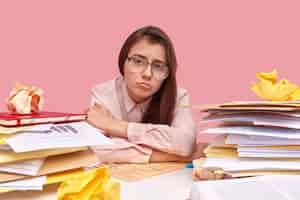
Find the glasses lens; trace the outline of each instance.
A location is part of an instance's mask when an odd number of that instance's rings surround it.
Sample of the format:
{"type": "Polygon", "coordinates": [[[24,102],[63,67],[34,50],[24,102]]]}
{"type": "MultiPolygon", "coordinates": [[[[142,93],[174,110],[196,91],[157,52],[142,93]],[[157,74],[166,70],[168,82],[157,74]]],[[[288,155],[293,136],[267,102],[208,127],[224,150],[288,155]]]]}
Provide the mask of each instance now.
{"type": "Polygon", "coordinates": [[[130,62],[130,70],[133,72],[142,72],[148,64],[148,61],[140,57],[134,56],[130,57],[128,57],[128,61],[130,62]]]}
{"type": "Polygon", "coordinates": [[[160,79],[158,80],[165,79],[168,75],[169,71],[167,66],[163,63],[157,63],[153,62],[151,66],[152,66],[152,70],[153,74],[155,77],[155,78],[160,79]]]}
{"type": "MultiPolygon", "coordinates": [[[[133,57],[128,57],[128,61],[130,62],[130,69],[132,72],[141,73],[145,71],[149,64],[149,61],[145,58],[140,57],[136,56],[131,56],[133,57]]],[[[151,63],[151,70],[155,79],[159,80],[163,80],[164,79],[168,76],[169,72],[169,70],[166,64],[161,62],[155,62],[151,63]]]]}

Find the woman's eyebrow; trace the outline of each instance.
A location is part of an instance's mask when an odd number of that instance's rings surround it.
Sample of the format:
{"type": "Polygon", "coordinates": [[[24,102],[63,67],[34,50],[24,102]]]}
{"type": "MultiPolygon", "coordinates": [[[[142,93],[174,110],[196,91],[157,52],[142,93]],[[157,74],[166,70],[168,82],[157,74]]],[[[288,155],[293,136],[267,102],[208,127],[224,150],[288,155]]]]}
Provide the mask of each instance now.
{"type": "Polygon", "coordinates": [[[166,64],[166,62],[158,59],[155,59],[151,62],[156,62],[164,64],[166,64]]]}
{"type": "Polygon", "coordinates": [[[140,57],[145,59],[149,59],[145,56],[140,54],[134,54],[131,56],[135,56],[140,57]]]}
{"type": "MultiPolygon", "coordinates": [[[[149,60],[147,57],[141,54],[134,54],[131,56],[134,56],[141,57],[141,58],[149,60]]],[[[157,62],[165,64],[166,62],[159,59],[153,59],[152,63],[153,62],[157,62]]]]}

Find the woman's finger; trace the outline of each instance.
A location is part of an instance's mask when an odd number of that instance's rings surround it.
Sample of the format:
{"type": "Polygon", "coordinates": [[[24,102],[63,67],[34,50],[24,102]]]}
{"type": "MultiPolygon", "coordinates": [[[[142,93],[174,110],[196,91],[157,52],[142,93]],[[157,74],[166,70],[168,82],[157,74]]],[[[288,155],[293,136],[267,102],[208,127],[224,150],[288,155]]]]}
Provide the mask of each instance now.
{"type": "Polygon", "coordinates": [[[97,110],[104,110],[104,107],[100,104],[96,103],[93,105],[93,109],[94,108],[97,110]]]}
{"type": "Polygon", "coordinates": [[[194,168],[193,173],[193,179],[197,181],[201,180],[200,173],[200,169],[198,168],[194,168]]]}
{"type": "Polygon", "coordinates": [[[198,168],[194,169],[194,175],[196,179],[203,180],[214,180],[223,179],[224,177],[224,171],[220,168],[198,168]]]}
{"type": "Polygon", "coordinates": [[[84,110],[83,113],[86,114],[89,112],[90,108],[88,108],[84,110]]]}
{"type": "Polygon", "coordinates": [[[196,179],[201,180],[207,180],[209,177],[209,173],[208,169],[204,168],[195,168],[195,175],[196,179]]]}

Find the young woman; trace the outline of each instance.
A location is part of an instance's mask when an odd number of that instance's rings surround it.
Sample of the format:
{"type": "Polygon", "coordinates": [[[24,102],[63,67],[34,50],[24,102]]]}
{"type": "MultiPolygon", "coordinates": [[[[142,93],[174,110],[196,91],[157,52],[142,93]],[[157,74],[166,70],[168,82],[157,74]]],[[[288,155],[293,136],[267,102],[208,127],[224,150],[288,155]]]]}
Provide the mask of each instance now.
{"type": "Polygon", "coordinates": [[[195,144],[195,126],[190,109],[187,107],[189,104],[189,96],[186,90],[177,87],[176,76],[177,63],[174,48],[170,39],[159,27],[148,26],[140,29],[134,32],[128,37],[120,51],[118,63],[121,76],[117,78],[98,85],[92,89],[91,97],[92,99],[92,104],[87,113],[89,123],[101,130],[114,141],[114,145],[97,146],[93,148],[101,161],[106,163],[121,162],[141,163],[165,161],[189,161],[194,150],[195,144]]]}

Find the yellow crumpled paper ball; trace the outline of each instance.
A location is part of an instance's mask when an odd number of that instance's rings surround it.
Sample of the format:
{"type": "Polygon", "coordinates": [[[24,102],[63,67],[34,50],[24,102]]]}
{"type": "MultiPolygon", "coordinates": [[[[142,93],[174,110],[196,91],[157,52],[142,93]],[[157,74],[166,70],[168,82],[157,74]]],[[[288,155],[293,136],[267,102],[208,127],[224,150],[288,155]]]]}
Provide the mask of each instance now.
{"type": "Polygon", "coordinates": [[[296,100],[300,100],[300,88],[295,84],[285,79],[278,81],[277,78],[277,72],[274,68],[274,70],[268,73],[262,72],[257,73],[256,75],[259,80],[259,82],[253,84],[251,90],[255,93],[260,97],[265,100],[274,101],[279,101],[296,100]]]}
{"type": "Polygon", "coordinates": [[[37,112],[41,111],[44,103],[43,95],[43,91],[39,88],[33,86],[29,86],[19,83],[17,83],[15,87],[11,90],[9,96],[7,100],[7,107],[10,112],[14,113],[25,114],[29,114],[33,112],[37,112]]]}
{"type": "Polygon", "coordinates": [[[98,168],[85,172],[80,175],[63,182],[59,187],[57,193],[58,200],[120,200],[120,183],[117,182],[110,179],[109,171],[107,166],[102,167],[98,168]]]}

